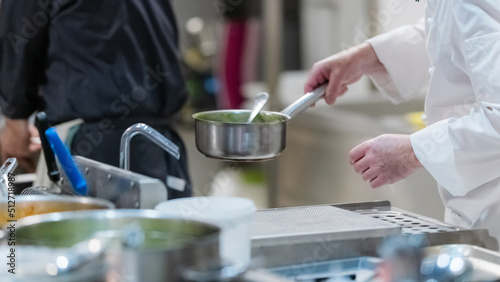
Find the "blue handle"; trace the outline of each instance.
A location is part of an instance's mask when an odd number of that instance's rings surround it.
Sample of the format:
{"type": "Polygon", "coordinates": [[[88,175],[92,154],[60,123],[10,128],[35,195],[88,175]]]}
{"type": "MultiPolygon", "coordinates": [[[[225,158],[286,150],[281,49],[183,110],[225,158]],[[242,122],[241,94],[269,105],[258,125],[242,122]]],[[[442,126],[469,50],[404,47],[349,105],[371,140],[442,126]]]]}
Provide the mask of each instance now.
{"type": "Polygon", "coordinates": [[[63,143],[59,137],[53,126],[45,131],[46,137],[52,149],[56,155],[65,173],[69,179],[74,189],[78,194],[83,195],[87,195],[87,186],[86,181],[81,174],[73,160],[72,156],[67,147],[63,143]]]}

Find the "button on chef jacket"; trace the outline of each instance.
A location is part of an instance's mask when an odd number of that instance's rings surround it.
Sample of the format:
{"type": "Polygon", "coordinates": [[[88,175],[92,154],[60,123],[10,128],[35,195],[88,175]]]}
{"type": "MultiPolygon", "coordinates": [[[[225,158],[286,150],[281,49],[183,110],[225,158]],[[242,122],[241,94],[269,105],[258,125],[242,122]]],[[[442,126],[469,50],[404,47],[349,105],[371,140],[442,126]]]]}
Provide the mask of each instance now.
{"type": "Polygon", "coordinates": [[[26,118],[36,110],[45,110],[52,125],[76,118],[82,118],[87,121],[96,121],[104,117],[122,119],[139,115],[148,116],[169,117],[179,110],[186,98],[185,87],[178,59],[177,45],[178,37],[174,15],[169,1],[116,0],[2,0],[0,13],[0,105],[2,113],[11,118],[26,118]]]}
{"type": "Polygon", "coordinates": [[[405,26],[369,40],[380,60],[386,67],[388,75],[376,75],[370,76],[377,87],[387,94],[393,102],[398,103],[407,100],[419,91],[424,84],[428,83],[425,110],[428,126],[411,135],[411,143],[418,159],[437,181],[441,197],[446,208],[445,221],[466,228],[487,228],[493,236],[500,240],[500,6],[497,0],[427,0],[426,17],[414,25],[405,26]]]}

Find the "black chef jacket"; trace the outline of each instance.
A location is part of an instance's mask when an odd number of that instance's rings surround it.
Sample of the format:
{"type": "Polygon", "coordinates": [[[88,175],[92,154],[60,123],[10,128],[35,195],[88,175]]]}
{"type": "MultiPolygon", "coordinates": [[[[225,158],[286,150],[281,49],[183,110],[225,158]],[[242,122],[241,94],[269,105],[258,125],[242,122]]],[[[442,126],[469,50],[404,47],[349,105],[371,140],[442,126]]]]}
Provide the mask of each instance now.
{"type": "Polygon", "coordinates": [[[142,136],[134,138],[131,148],[130,170],[161,179],[167,183],[173,178],[177,184],[179,179],[185,179],[186,185],[168,192],[171,198],[189,196],[191,191],[183,143],[168,124],[168,119],[180,109],[186,97],[185,87],[178,57],[178,33],[172,9],[169,0],[2,0],[0,10],[0,107],[3,114],[14,119],[26,118],[36,111],[44,110],[53,125],[80,117],[86,121],[75,135],[71,145],[72,153],[81,155],[118,167],[119,154],[118,150],[121,134],[129,126],[137,122],[144,122],[154,127],[181,148],[182,155],[180,161],[175,160],[142,136]]]}
{"type": "Polygon", "coordinates": [[[26,118],[36,110],[45,110],[51,123],[55,124],[76,118],[82,118],[87,121],[96,121],[105,117],[123,119],[137,115],[148,115],[168,118],[181,107],[185,99],[185,86],[181,74],[177,51],[178,34],[170,2],[163,0],[3,0],[0,12],[0,108],[5,115],[11,118],[26,118]]]}

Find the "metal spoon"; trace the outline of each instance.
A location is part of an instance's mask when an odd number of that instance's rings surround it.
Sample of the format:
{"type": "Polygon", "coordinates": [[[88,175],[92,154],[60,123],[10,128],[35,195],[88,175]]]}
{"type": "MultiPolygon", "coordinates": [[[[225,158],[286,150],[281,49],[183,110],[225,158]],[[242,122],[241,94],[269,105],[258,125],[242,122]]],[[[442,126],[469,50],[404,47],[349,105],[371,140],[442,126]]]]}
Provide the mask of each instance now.
{"type": "Polygon", "coordinates": [[[265,92],[260,92],[255,99],[253,107],[250,115],[247,121],[247,123],[252,123],[252,122],[267,102],[269,98],[269,94],[265,92]]]}

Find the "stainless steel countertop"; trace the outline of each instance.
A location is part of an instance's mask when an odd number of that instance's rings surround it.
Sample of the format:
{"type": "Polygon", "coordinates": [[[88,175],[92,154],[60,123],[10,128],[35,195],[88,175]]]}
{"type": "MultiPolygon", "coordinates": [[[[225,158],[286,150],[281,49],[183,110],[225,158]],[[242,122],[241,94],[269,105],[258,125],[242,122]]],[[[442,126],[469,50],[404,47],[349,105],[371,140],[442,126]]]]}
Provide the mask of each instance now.
{"type": "Polygon", "coordinates": [[[400,238],[405,240],[409,239],[420,242],[420,247],[424,247],[449,244],[467,244],[477,246],[496,251],[498,250],[498,243],[485,229],[468,230],[449,225],[439,221],[392,207],[388,201],[359,203],[275,209],[259,210],[252,224],[252,257],[267,267],[272,267],[302,263],[306,261],[324,261],[357,257],[363,256],[376,257],[380,255],[380,248],[388,238],[400,238]],[[306,208],[323,209],[326,207],[332,207],[342,210],[354,219],[359,218],[374,220],[375,224],[370,221],[372,228],[359,228],[354,223],[349,233],[349,223],[336,222],[334,217],[315,225],[300,226],[293,226],[311,220],[317,222],[313,213],[308,213],[298,222],[296,218],[286,216],[296,214],[306,208]],[[295,232],[275,232],[263,233],[259,230],[263,225],[278,230],[288,225],[299,231],[295,232]],[[329,223],[330,229],[324,227],[329,223]],[[271,227],[273,223],[278,226],[271,227]],[[264,223],[258,222],[264,219],[264,223]]]}

